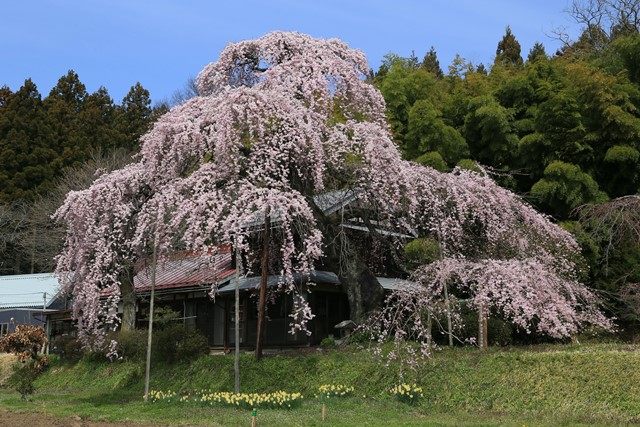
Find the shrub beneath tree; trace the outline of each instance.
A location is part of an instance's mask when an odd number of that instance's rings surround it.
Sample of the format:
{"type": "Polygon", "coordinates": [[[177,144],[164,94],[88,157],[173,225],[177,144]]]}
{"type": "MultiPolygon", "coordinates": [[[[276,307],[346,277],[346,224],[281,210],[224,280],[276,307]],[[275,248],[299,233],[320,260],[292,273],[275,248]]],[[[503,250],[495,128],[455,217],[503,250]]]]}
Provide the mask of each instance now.
{"type": "Polygon", "coordinates": [[[44,371],[49,363],[48,356],[37,353],[46,345],[47,341],[44,329],[41,327],[30,325],[18,325],[14,332],[8,334],[0,339],[0,351],[4,352],[15,353],[18,357],[18,361],[13,367],[13,372],[8,380],[8,384],[18,392],[23,400],[35,392],[34,382],[38,375],[44,371]]]}

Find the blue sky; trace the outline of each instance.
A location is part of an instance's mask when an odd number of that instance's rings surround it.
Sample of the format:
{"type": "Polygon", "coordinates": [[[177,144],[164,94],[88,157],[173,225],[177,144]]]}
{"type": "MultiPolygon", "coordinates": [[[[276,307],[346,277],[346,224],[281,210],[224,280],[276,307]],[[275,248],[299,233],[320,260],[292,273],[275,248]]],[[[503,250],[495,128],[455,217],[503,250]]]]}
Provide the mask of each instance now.
{"type": "Polygon", "coordinates": [[[551,53],[559,44],[546,36],[554,27],[570,25],[568,18],[563,12],[569,0],[488,0],[484,1],[352,0],[246,0],[242,1],[148,0],[5,0],[1,7],[3,17],[0,29],[0,82],[16,90],[27,77],[31,77],[44,95],[68,69],[75,69],[90,92],[104,84],[118,103],[133,83],[139,81],[150,90],[155,101],[168,97],[191,76],[195,76],[204,65],[215,60],[221,49],[229,42],[256,37],[273,30],[296,30],[318,37],[338,37],[366,53],[372,67],[377,68],[383,56],[390,51],[408,56],[413,49],[420,58],[431,45],[435,46],[444,70],[457,52],[474,63],[491,63],[497,43],[509,23],[520,42],[525,56],[535,41],[542,41],[551,53]]]}

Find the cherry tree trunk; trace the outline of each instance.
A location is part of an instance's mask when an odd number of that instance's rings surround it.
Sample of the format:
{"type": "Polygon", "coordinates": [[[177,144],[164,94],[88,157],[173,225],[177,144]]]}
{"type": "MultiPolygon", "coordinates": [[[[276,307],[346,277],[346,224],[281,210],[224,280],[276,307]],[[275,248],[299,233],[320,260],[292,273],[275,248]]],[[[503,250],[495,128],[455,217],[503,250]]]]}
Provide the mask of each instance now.
{"type": "Polygon", "coordinates": [[[257,328],[255,355],[256,360],[260,360],[262,358],[265,324],[265,315],[266,295],[268,276],[269,252],[270,224],[270,218],[267,213],[262,236],[262,242],[263,244],[261,258],[261,278],[259,292],[257,328]]]}
{"type": "Polygon", "coordinates": [[[365,265],[358,259],[343,260],[349,264],[343,273],[339,274],[339,278],[343,288],[347,294],[350,310],[350,319],[357,323],[363,321],[368,313],[377,308],[382,304],[384,290],[377,279],[365,265]]]}
{"type": "Polygon", "coordinates": [[[126,331],[130,331],[135,329],[136,301],[133,285],[130,275],[127,274],[123,279],[120,286],[121,294],[121,299],[123,304],[123,308],[121,326],[121,330],[126,331]]]}
{"type": "Polygon", "coordinates": [[[358,245],[353,245],[341,230],[341,226],[333,223],[322,214],[321,210],[316,208],[324,236],[341,236],[336,242],[333,238],[326,243],[326,265],[329,270],[336,273],[349,302],[350,319],[357,323],[363,321],[368,313],[381,307],[384,297],[384,290],[375,276],[367,266],[358,250],[352,250],[358,245]]]}

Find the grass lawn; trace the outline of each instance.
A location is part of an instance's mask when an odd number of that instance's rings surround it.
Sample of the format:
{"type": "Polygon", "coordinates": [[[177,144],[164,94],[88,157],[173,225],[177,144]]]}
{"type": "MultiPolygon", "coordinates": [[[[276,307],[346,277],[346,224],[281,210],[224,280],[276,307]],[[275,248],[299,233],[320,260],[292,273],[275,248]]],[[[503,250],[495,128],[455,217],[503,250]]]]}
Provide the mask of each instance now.
{"type": "MultiPolygon", "coordinates": [[[[610,344],[593,345],[545,346],[492,350],[484,354],[472,349],[444,349],[406,381],[418,383],[424,389],[425,397],[417,406],[409,406],[391,398],[386,391],[398,382],[397,368],[380,366],[368,352],[355,350],[333,351],[291,356],[271,356],[256,364],[250,355],[243,355],[241,362],[243,392],[253,392],[281,390],[302,392],[306,397],[300,406],[290,410],[262,409],[257,411],[260,426],[315,425],[520,425],[616,425],[640,422],[640,347],[610,344]],[[353,397],[331,400],[328,405],[328,420],[323,423],[320,418],[322,403],[314,396],[319,385],[327,383],[342,384],[356,387],[353,397]]],[[[84,419],[108,421],[131,421],[149,424],[220,425],[250,425],[250,411],[218,406],[206,407],[193,403],[144,403],[142,399],[143,365],[134,362],[106,363],[84,360],[74,366],[56,363],[37,382],[38,389],[31,402],[23,402],[16,393],[5,389],[0,390],[0,407],[9,411],[41,412],[60,417],[80,417],[84,419]]],[[[233,390],[233,356],[206,356],[188,364],[154,367],[151,384],[154,390],[192,391],[202,389],[233,390]]]]}

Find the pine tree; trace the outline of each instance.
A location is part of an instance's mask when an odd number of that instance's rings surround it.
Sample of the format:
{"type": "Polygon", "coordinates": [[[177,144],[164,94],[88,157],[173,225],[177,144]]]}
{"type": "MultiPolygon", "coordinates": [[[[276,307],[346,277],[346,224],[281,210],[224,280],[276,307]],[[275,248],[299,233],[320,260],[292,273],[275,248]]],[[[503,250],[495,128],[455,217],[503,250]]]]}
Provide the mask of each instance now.
{"type": "Polygon", "coordinates": [[[432,46],[423,59],[421,66],[428,71],[434,74],[436,77],[441,78],[444,76],[443,70],[441,69],[438,58],[437,59],[437,54],[433,46],[432,46]]]}
{"type": "Polygon", "coordinates": [[[59,155],[55,165],[56,172],[64,167],[81,163],[87,156],[90,148],[87,136],[82,134],[81,127],[80,113],[88,95],[84,85],[75,71],[69,70],[67,74],[61,77],[43,102],[47,117],[47,125],[51,131],[49,144],[59,155]]]}
{"type": "Polygon", "coordinates": [[[78,74],[72,69],[65,75],[60,78],[55,86],[51,90],[46,100],[48,101],[60,99],[64,101],[77,111],[79,110],[87,95],[86,87],[80,80],[78,74]]]}
{"type": "Polygon", "coordinates": [[[138,82],[128,90],[129,91],[123,99],[122,103],[118,110],[117,125],[121,140],[119,145],[124,148],[131,149],[138,147],[138,141],[141,135],[147,131],[153,119],[152,113],[151,102],[149,91],[138,82]]]}
{"type": "MultiPolygon", "coordinates": [[[[11,90],[8,86],[5,85],[0,87],[0,109],[1,109],[8,103],[9,99],[12,95],[13,94],[11,90]]],[[[0,111],[0,116],[1,114],[1,110],[0,111]]]]}
{"type": "Polygon", "coordinates": [[[36,86],[31,80],[27,79],[21,88],[7,99],[6,104],[0,111],[0,202],[11,203],[21,199],[30,200],[40,191],[46,191],[50,186],[53,175],[52,164],[57,156],[49,143],[49,132],[46,125],[46,119],[40,94],[36,86]]]}
{"type": "Polygon", "coordinates": [[[86,100],[80,113],[81,123],[81,131],[87,138],[89,142],[89,146],[94,150],[103,151],[113,151],[119,148],[119,143],[120,139],[118,132],[115,128],[114,122],[116,115],[116,107],[106,88],[100,87],[97,91],[87,96],[86,100]]]}
{"type": "Polygon", "coordinates": [[[527,59],[527,62],[532,63],[542,59],[547,59],[548,57],[547,55],[543,44],[539,42],[536,42],[529,52],[527,59]]]}
{"type": "Polygon", "coordinates": [[[520,66],[523,62],[521,55],[521,48],[520,44],[512,33],[511,29],[508,25],[506,28],[505,34],[497,46],[496,53],[495,64],[511,65],[520,66]]]}

